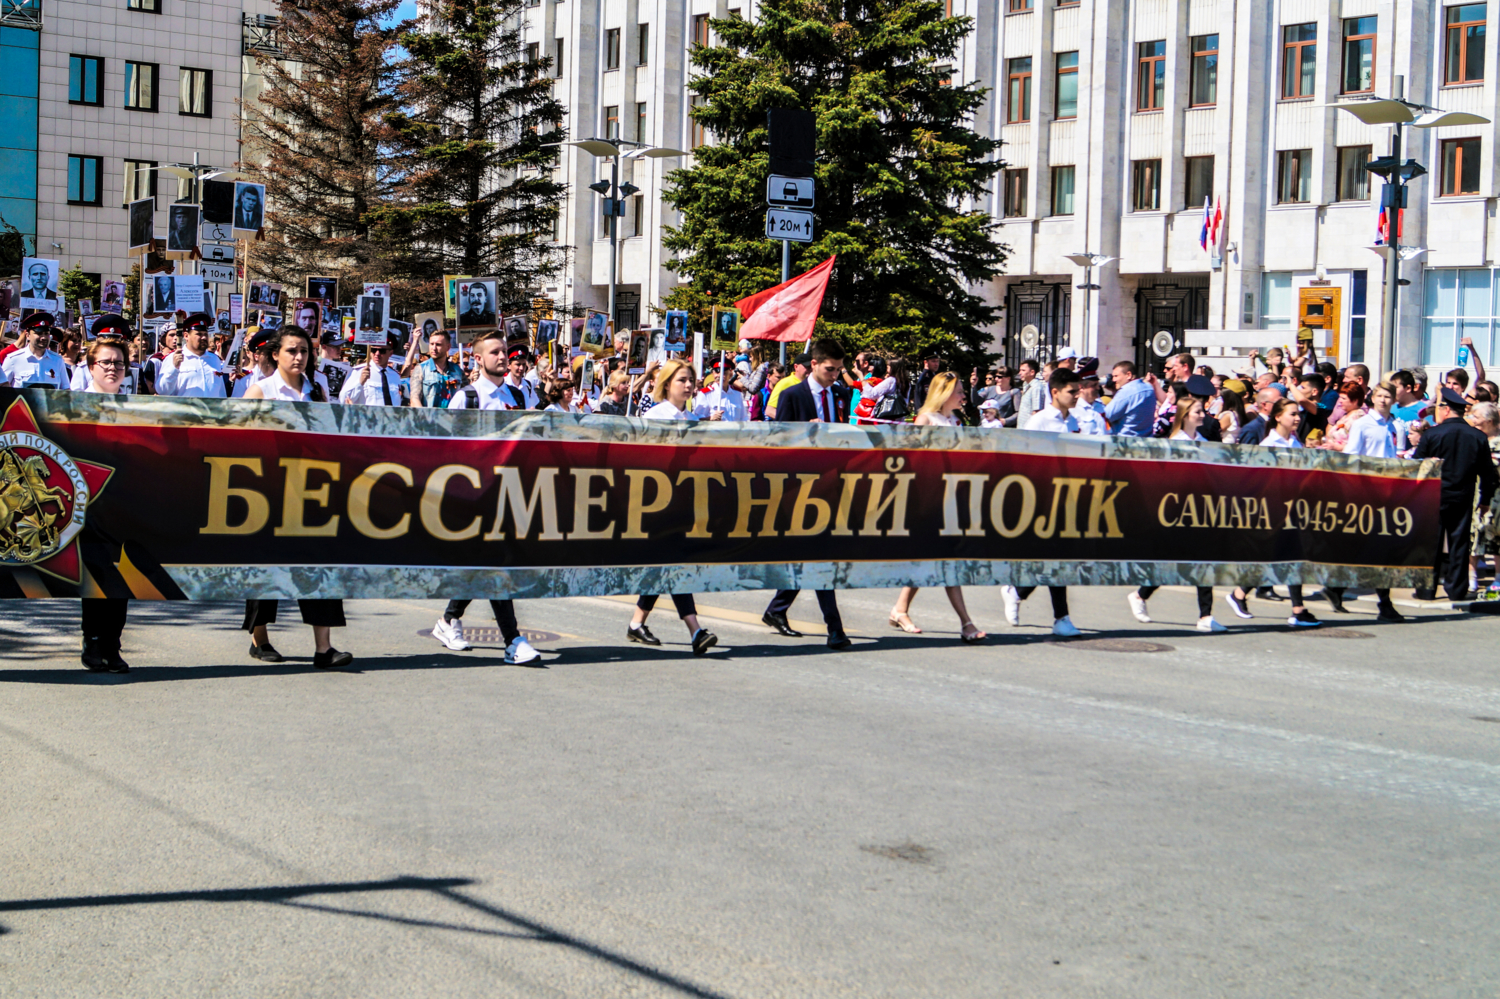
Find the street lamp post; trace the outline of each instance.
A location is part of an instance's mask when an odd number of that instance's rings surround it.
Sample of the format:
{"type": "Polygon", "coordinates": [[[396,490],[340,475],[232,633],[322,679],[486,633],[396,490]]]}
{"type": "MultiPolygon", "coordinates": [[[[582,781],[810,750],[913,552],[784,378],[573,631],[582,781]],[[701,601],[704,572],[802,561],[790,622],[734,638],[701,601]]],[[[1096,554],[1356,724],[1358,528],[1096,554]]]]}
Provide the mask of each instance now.
{"type": "Polygon", "coordinates": [[[1092,282],[1091,273],[1093,268],[1102,267],[1117,258],[1111,256],[1084,251],[1064,255],[1073,263],[1085,269],[1084,283],[1077,286],[1080,290],[1085,290],[1083,323],[1084,327],[1084,345],[1087,350],[1090,332],[1089,321],[1089,313],[1090,301],[1093,291],[1100,290],[1100,286],[1092,282]]]}
{"type": "Polygon", "coordinates": [[[1381,203],[1387,214],[1385,246],[1373,248],[1385,257],[1384,326],[1381,351],[1381,375],[1395,367],[1400,273],[1400,262],[1425,252],[1425,248],[1401,247],[1399,243],[1400,211],[1406,206],[1406,183],[1428,172],[1413,159],[1402,160],[1402,126],[1407,125],[1423,129],[1452,125],[1489,124],[1489,118],[1467,112],[1450,112],[1404,99],[1404,76],[1395,76],[1392,99],[1373,98],[1333,104],[1368,125],[1388,124],[1393,126],[1389,156],[1370,161],[1366,166],[1367,170],[1385,179],[1381,203]]]}

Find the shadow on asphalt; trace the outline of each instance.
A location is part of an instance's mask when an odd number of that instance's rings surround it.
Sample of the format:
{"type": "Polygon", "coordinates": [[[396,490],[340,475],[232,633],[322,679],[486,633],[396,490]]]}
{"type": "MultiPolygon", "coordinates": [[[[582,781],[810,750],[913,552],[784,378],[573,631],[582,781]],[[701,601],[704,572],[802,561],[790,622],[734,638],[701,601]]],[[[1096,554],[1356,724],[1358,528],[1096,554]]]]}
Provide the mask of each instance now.
{"type": "MultiPolygon", "coordinates": [[[[706,999],[729,999],[726,994],[692,982],[611,949],[537,921],[512,910],[483,901],[459,890],[477,884],[474,879],[398,877],[385,880],[319,884],[8,900],[0,900],[0,913],[194,902],[275,904],[320,913],[383,921],[408,926],[495,937],[565,947],[686,995],[706,999]],[[507,925],[503,928],[412,918],[365,909],[354,909],[305,901],[311,896],[348,895],[394,891],[424,891],[507,925]]],[[[9,928],[0,925],[0,937],[14,934],[9,928]]]]}

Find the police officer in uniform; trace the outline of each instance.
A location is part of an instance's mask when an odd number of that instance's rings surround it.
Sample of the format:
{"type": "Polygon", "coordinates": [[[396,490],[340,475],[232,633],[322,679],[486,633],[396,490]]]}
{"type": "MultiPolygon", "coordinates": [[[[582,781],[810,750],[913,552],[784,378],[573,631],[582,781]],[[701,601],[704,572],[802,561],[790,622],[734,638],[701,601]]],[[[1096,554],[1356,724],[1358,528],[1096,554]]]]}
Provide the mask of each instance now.
{"type": "Polygon", "coordinates": [[[1436,600],[1436,587],[1441,580],[1450,599],[1460,600],[1468,598],[1468,568],[1471,540],[1471,522],[1476,506],[1475,488],[1478,483],[1478,508],[1486,508],[1500,483],[1500,476],[1490,455],[1487,436],[1465,421],[1466,399],[1450,387],[1444,386],[1436,404],[1437,425],[1424,431],[1413,454],[1413,459],[1438,458],[1443,460],[1439,512],[1442,536],[1437,548],[1432,588],[1417,589],[1413,595],[1422,600],[1436,600]]]}

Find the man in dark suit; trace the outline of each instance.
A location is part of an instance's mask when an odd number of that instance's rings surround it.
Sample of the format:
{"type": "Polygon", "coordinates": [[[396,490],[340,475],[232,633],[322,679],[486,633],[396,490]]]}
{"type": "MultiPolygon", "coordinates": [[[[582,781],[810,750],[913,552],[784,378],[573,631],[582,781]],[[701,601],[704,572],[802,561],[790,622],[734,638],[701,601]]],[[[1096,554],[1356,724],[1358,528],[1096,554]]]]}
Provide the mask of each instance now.
{"type": "MultiPolygon", "coordinates": [[[[784,422],[814,422],[843,423],[849,420],[850,392],[839,377],[846,353],[834,340],[822,339],[814,342],[811,349],[811,365],[807,380],[783,390],[780,396],[776,420],[784,422]]],[[[827,644],[830,649],[843,650],[852,644],[845,634],[833,590],[817,590],[816,596],[828,630],[827,644]]],[[[787,620],[787,613],[799,590],[781,590],[775,594],[763,615],[763,622],[783,636],[801,637],[801,633],[792,629],[787,620]]]]}
{"type": "Polygon", "coordinates": [[[1443,459],[1439,511],[1442,536],[1438,542],[1432,587],[1415,591],[1416,599],[1435,600],[1437,584],[1441,581],[1450,599],[1461,600],[1468,597],[1468,575],[1471,540],[1471,521],[1475,511],[1475,484],[1479,487],[1478,508],[1487,508],[1500,482],[1500,476],[1490,455],[1487,435],[1465,422],[1466,400],[1450,387],[1443,386],[1436,404],[1437,425],[1424,431],[1413,454],[1413,459],[1438,458],[1443,459]]]}

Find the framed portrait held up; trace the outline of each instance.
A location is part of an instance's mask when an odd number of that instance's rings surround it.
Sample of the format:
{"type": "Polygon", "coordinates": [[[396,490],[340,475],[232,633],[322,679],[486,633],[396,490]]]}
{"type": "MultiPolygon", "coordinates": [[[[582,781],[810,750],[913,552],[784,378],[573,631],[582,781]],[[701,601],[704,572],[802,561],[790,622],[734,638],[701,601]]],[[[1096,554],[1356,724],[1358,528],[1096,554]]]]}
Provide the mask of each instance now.
{"type": "Polygon", "coordinates": [[[457,297],[459,308],[456,326],[461,330],[496,329],[498,320],[496,309],[498,280],[492,278],[463,279],[457,282],[457,297]]]}

